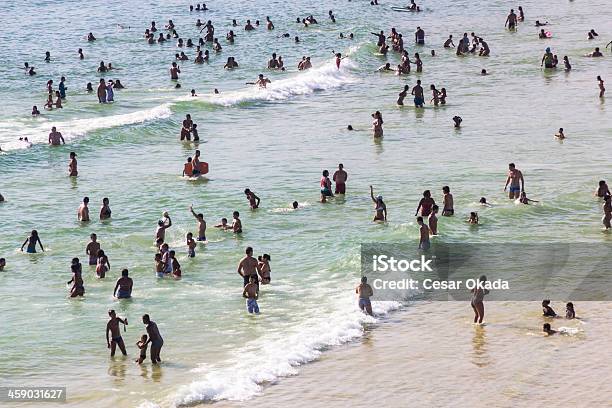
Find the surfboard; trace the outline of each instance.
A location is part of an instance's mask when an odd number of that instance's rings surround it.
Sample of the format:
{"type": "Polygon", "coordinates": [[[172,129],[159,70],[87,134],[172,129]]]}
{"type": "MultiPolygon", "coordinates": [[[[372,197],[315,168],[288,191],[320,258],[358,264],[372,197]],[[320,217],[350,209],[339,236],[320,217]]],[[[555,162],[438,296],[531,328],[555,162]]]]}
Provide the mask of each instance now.
{"type": "Polygon", "coordinates": [[[392,10],[398,12],[413,12],[415,11],[409,8],[403,7],[391,7],[392,10]]]}
{"type": "MultiPolygon", "coordinates": [[[[200,174],[197,176],[201,176],[207,174],[209,171],[209,166],[207,162],[200,162],[199,165],[200,174]]],[[[194,178],[193,174],[185,173],[185,176],[190,178],[194,178]]]]}

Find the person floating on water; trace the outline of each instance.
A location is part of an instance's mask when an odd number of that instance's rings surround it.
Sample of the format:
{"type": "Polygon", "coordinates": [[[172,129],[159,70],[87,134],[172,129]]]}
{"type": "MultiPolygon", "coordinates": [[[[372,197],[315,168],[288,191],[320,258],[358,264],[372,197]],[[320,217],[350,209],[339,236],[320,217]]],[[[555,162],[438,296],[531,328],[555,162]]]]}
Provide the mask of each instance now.
{"type": "Polygon", "coordinates": [[[550,336],[556,334],[557,332],[557,331],[552,329],[550,324],[549,323],[545,323],[544,325],[543,323],[543,332],[547,335],[545,336],[550,336]]]}

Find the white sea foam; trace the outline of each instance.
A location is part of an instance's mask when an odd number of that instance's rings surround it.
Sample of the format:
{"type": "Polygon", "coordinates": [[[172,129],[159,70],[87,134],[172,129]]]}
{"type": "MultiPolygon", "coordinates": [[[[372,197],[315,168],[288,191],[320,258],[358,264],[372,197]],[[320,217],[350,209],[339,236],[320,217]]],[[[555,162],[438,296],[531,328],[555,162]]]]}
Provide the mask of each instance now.
{"type": "Polygon", "coordinates": [[[27,148],[26,144],[18,140],[21,137],[27,137],[30,142],[34,144],[44,144],[48,143],[48,135],[52,126],[56,126],[63,136],[66,141],[73,140],[96,130],[141,123],[162,118],[168,118],[171,114],[171,104],[166,103],[152,108],[119,115],[105,116],[72,120],[60,122],[47,121],[34,127],[24,125],[20,123],[0,123],[0,134],[2,134],[2,149],[7,151],[27,148]],[[10,137],[10,141],[6,139],[10,137]]]}
{"type": "MultiPolygon", "coordinates": [[[[262,393],[262,384],[272,383],[283,377],[297,374],[296,367],[319,358],[322,352],[329,347],[343,344],[363,335],[363,324],[376,322],[377,318],[367,316],[356,310],[356,307],[352,301],[330,315],[314,317],[305,321],[289,333],[273,333],[248,343],[235,353],[234,357],[221,367],[211,366],[204,364],[193,370],[194,374],[202,377],[180,388],[172,398],[171,404],[175,406],[184,406],[202,402],[225,400],[244,401],[262,393]]],[[[374,312],[379,318],[400,307],[398,302],[373,302],[374,312]]]]}

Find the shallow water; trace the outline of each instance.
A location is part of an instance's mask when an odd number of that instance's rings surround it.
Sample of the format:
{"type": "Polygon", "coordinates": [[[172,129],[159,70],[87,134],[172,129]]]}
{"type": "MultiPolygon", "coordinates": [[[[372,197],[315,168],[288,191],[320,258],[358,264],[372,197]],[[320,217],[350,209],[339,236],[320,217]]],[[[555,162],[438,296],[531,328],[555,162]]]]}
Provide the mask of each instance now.
{"type": "MultiPolygon", "coordinates": [[[[297,372],[296,365],[318,358],[323,350],[361,336],[365,318],[355,310],[352,288],[359,275],[359,244],[366,241],[416,242],[417,232],[412,215],[422,191],[430,188],[439,201],[442,185],[450,185],[455,196],[456,218],[440,220],[441,239],[447,242],[562,241],[610,242],[610,235],[600,233],[601,208],[591,194],[598,179],[609,178],[609,139],[612,134],[609,107],[597,97],[596,75],[610,78],[611,57],[592,59],[581,56],[612,39],[611,13],[605,2],[546,4],[523,2],[528,21],[550,20],[553,39],[539,41],[536,28],[524,23],[515,34],[502,29],[508,6],[500,3],[426,2],[423,14],[395,13],[386,5],[371,7],[365,2],[323,2],[315,10],[310,2],[230,2],[207,4],[215,11],[191,14],[182,2],[135,4],[115,1],[75,3],[60,1],[5,5],[8,36],[0,49],[3,108],[0,118],[0,166],[3,176],[0,191],[8,201],[0,205],[0,255],[9,260],[0,280],[4,322],[0,337],[0,374],[11,383],[68,385],[69,401],[74,406],[125,406],[247,399],[263,391],[260,385],[297,372]],[[156,20],[159,28],[171,17],[183,38],[198,39],[194,20],[211,18],[221,39],[230,28],[231,18],[263,21],[269,14],[277,30],[246,33],[238,26],[235,46],[228,45],[205,66],[182,62],[181,90],[174,90],[167,71],[177,49],[173,42],[147,45],[141,37],[150,20],[156,20]],[[235,267],[248,245],[272,255],[272,285],[262,290],[261,317],[247,316],[235,267]],[[425,72],[400,78],[374,72],[387,59],[376,55],[375,38],[368,33],[393,26],[405,34],[410,53],[421,52],[425,72]],[[85,258],[84,250],[91,232],[96,232],[113,266],[105,281],[95,279],[93,270],[84,269],[86,298],[75,301],[65,299],[71,257],[85,258]],[[196,227],[187,209],[192,202],[212,226],[235,210],[241,210],[245,233],[239,239],[209,228],[209,245],[198,247],[196,259],[187,259],[183,236],[196,227]],[[183,267],[183,281],[156,280],[153,271],[155,221],[168,209],[174,222],[167,236],[183,267]],[[193,183],[180,178],[184,159],[193,153],[193,146],[178,142],[180,122],[187,112],[198,122],[203,156],[211,168],[208,181],[193,183]],[[165,338],[162,368],[134,367],[135,343],[144,331],[138,316],[149,312],[165,338]],[[416,111],[408,104],[400,110],[394,103],[404,84],[414,84],[418,78],[449,90],[447,106],[416,111]],[[108,360],[103,336],[108,308],[131,320],[125,338],[131,359],[108,360]],[[115,104],[103,106],[83,91],[86,83],[100,80],[95,70],[101,59],[120,68],[109,77],[120,78],[126,89],[115,92],[115,104]],[[318,204],[318,182],[322,168],[334,169],[342,161],[349,173],[348,196],[325,205],[318,204]],[[491,58],[458,57],[440,46],[451,32],[457,40],[465,30],[486,37],[492,51],[491,58]],[[506,164],[512,160],[525,174],[527,190],[541,205],[521,208],[503,198],[506,164]],[[31,119],[31,107],[44,105],[46,80],[67,76],[68,96],[64,107],[31,119]],[[110,197],[113,221],[80,225],[76,220],[76,208],[86,194],[96,215],[103,197],[110,197]],[[274,81],[266,92],[244,85],[263,70],[271,52],[282,54],[289,71],[266,73],[274,81]],[[572,61],[573,71],[543,72],[538,65],[545,45],[572,61]],[[110,297],[115,279],[126,266],[135,281],[134,299],[117,302],[110,297]],[[385,198],[390,214],[388,225],[371,224],[372,208],[367,189],[371,183],[385,198]],[[32,255],[19,254],[18,247],[33,227],[39,231],[47,253],[32,255]],[[380,109],[385,120],[385,139],[372,141],[369,114],[380,109]],[[51,149],[45,145],[50,126],[57,125],[67,139],[68,145],[51,149]],[[76,181],[65,177],[69,151],[78,152],[80,175],[76,181]],[[248,186],[262,198],[262,209],[251,213],[242,192],[248,186]],[[416,24],[426,29],[428,46],[415,49],[410,40],[416,24]],[[321,24],[306,29],[292,21],[312,12],[321,24]],[[300,73],[294,68],[303,54],[312,56],[314,69],[300,73]],[[483,225],[469,229],[462,220],[477,209],[483,225]],[[339,71],[334,69],[331,48],[348,55],[339,71]],[[229,73],[221,68],[228,56],[235,56],[241,68],[229,73]],[[39,74],[30,79],[18,68],[27,60],[39,74]],[[44,41],[37,39],[42,20],[31,17],[33,6],[44,18],[44,41]],[[475,204],[484,195],[495,207],[481,211],[475,204]],[[561,144],[552,137],[559,127],[565,127],[567,140],[561,144]],[[451,118],[458,114],[464,119],[462,130],[453,130],[451,118]],[[16,140],[27,135],[35,146],[25,150],[16,140]],[[355,33],[354,41],[337,39],[339,31],[355,33]],[[302,43],[278,37],[285,32],[300,36],[302,43]],[[339,21],[333,26],[325,16],[331,7],[339,21]],[[598,40],[585,40],[590,27],[599,32],[598,40]],[[99,40],[90,45],[83,37],[92,30],[99,40]],[[297,211],[285,211],[294,199],[304,206],[297,211]],[[51,50],[52,64],[43,63],[45,50],[51,50]],[[82,47],[87,59],[78,61],[76,50],[82,47]],[[491,73],[484,78],[478,74],[483,67],[491,73]],[[359,131],[344,131],[349,122],[359,131]],[[194,87],[200,97],[187,96],[194,87]]],[[[382,314],[398,305],[378,304],[375,309],[382,314]]],[[[388,61],[396,65],[399,56],[389,53],[388,61]]]]}

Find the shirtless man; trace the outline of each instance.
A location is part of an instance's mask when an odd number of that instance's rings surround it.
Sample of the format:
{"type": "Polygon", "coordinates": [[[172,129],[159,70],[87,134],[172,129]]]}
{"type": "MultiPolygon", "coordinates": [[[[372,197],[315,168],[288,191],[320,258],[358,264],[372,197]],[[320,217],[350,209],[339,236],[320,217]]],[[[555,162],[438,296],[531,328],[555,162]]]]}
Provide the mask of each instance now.
{"type": "Polygon", "coordinates": [[[346,181],[348,178],[348,173],[343,169],[343,165],[341,162],[338,166],[338,170],[334,172],[332,179],[335,183],[335,194],[345,194],[346,188],[346,181]]]}
{"type": "Polygon", "coordinates": [[[275,53],[273,53],[271,58],[268,62],[267,67],[269,69],[277,69],[279,68],[278,63],[277,54],[275,53]]]}
{"type": "Polygon", "coordinates": [[[190,114],[187,114],[185,119],[183,120],[182,125],[180,136],[180,141],[187,139],[187,140],[191,140],[191,136],[190,136],[193,126],[193,122],[190,114]]]}
{"type": "Polygon", "coordinates": [[[370,298],[373,294],[373,290],[371,286],[367,282],[367,277],[363,276],[359,285],[356,287],[355,292],[358,296],[358,305],[361,311],[365,311],[368,315],[372,316],[373,315],[370,298]]]}
{"type": "Polygon", "coordinates": [[[128,269],[122,269],[122,277],[117,280],[113,293],[113,297],[114,296],[119,299],[131,298],[131,294],[133,286],[133,281],[128,275],[128,269]]]}
{"type": "Polygon", "coordinates": [[[517,16],[512,8],[510,11],[510,14],[508,15],[505,23],[505,28],[507,25],[508,29],[513,30],[516,28],[517,20],[517,16]]]}
{"type": "Polygon", "coordinates": [[[250,208],[254,210],[258,208],[260,203],[260,198],[254,193],[248,188],[244,190],[244,192],[249,202],[250,206],[250,208]]]}
{"type": "Polygon", "coordinates": [[[178,80],[179,78],[178,74],[181,72],[179,67],[176,62],[172,62],[170,70],[171,79],[174,80],[178,80]]]}
{"type": "Polygon", "coordinates": [[[261,88],[265,88],[268,86],[266,85],[272,82],[267,78],[265,78],[263,74],[259,74],[258,76],[258,80],[254,83],[252,84],[257,85],[261,88]]]}
{"type": "Polygon", "coordinates": [[[158,221],[158,226],[156,230],[156,240],[162,239],[161,240],[162,242],[165,241],[165,237],[166,229],[170,228],[172,226],[172,222],[167,211],[163,213],[163,217],[164,219],[158,221]]]}
{"type": "Polygon", "coordinates": [[[421,29],[421,27],[417,27],[417,29],[415,33],[415,40],[416,44],[421,45],[423,45],[425,42],[425,34],[424,30],[421,29]]]}
{"type": "Polygon", "coordinates": [[[68,168],[69,170],[69,176],[72,177],[77,177],[78,175],[77,165],[76,154],[75,152],[70,152],[70,159],[68,168]]]}
{"type": "Polygon", "coordinates": [[[57,131],[56,126],[52,127],[51,131],[48,137],[48,143],[53,146],[57,146],[61,144],[65,144],[65,141],[61,133],[57,131]]]}
{"type": "Polygon", "coordinates": [[[82,202],[78,209],[77,213],[78,219],[81,222],[89,222],[90,220],[88,204],[89,202],[89,197],[84,197],[82,202]]]}
{"type": "Polygon", "coordinates": [[[97,242],[97,236],[94,232],[90,236],[91,240],[86,247],[85,251],[88,256],[89,260],[89,265],[94,266],[97,264],[98,258],[97,254],[101,248],[100,243],[97,242]]]}
{"type": "Polygon", "coordinates": [[[97,88],[97,94],[99,102],[100,103],[107,103],[107,89],[105,80],[103,79],[104,78],[100,79],[99,84],[97,88]]]}
{"type": "Polygon", "coordinates": [[[509,199],[518,199],[520,196],[520,192],[524,190],[524,180],[522,172],[516,168],[514,163],[509,163],[509,171],[506,182],[504,188],[504,192],[510,184],[509,193],[509,199]]]}
{"type": "Polygon", "coordinates": [[[161,362],[160,355],[161,349],[164,343],[156,323],[150,320],[148,313],[142,316],[143,325],[144,323],[146,326],[146,330],[148,335],[148,339],[145,345],[151,343],[150,353],[150,357],[153,364],[157,364],[161,362]]]}
{"type": "Polygon", "coordinates": [[[443,47],[446,48],[454,48],[455,46],[452,39],[453,36],[451,35],[449,35],[449,37],[444,43],[443,47]]]}
{"type": "Polygon", "coordinates": [[[192,214],[196,219],[198,223],[198,234],[197,241],[206,241],[206,222],[202,213],[200,213],[196,214],[194,210],[192,204],[189,208],[189,209],[192,214]]]}
{"type": "Polygon", "coordinates": [[[253,257],[253,247],[247,247],[245,253],[246,251],[246,256],[242,258],[238,265],[237,272],[239,275],[243,277],[243,286],[246,286],[250,281],[251,277],[254,277],[257,283],[258,277],[257,271],[258,263],[257,259],[253,257]]]}
{"type": "Polygon", "coordinates": [[[445,186],[442,188],[443,194],[443,208],[442,215],[445,216],[450,216],[454,215],[454,199],[452,194],[451,194],[449,186],[445,186]]]}
{"type": "Polygon", "coordinates": [[[419,249],[426,250],[430,249],[430,230],[428,226],[424,223],[423,218],[424,217],[421,216],[417,217],[417,223],[419,226],[420,237],[419,244],[419,249]]]}
{"type": "Polygon", "coordinates": [[[414,97],[414,101],[415,107],[419,107],[422,108],[424,103],[423,89],[421,85],[421,80],[417,80],[417,85],[413,87],[411,93],[414,97]]]}
{"type": "Polygon", "coordinates": [[[125,347],[124,342],[121,336],[119,325],[120,322],[125,326],[129,325],[127,319],[123,319],[116,316],[115,310],[109,310],[108,314],[110,318],[107,324],[106,329],[106,334],[107,348],[111,348],[111,357],[114,357],[117,345],[119,347],[123,355],[127,357],[127,353],[125,347]],[[111,339],[109,342],[109,331],[111,334],[111,339]]]}

